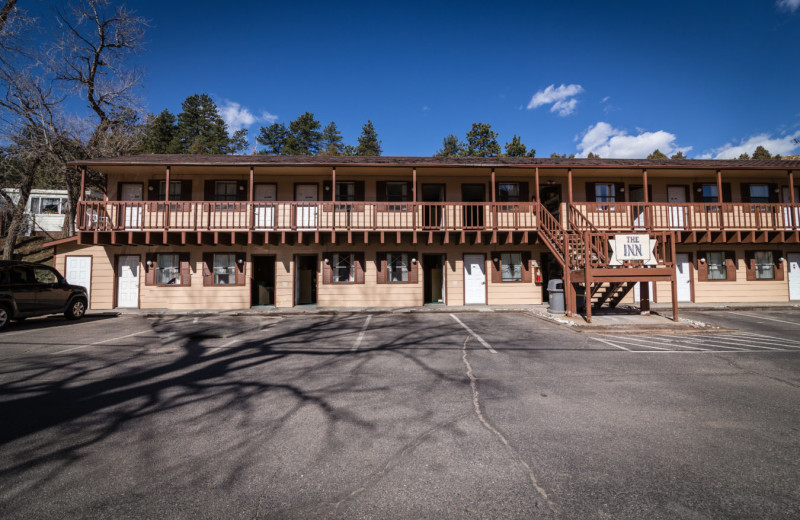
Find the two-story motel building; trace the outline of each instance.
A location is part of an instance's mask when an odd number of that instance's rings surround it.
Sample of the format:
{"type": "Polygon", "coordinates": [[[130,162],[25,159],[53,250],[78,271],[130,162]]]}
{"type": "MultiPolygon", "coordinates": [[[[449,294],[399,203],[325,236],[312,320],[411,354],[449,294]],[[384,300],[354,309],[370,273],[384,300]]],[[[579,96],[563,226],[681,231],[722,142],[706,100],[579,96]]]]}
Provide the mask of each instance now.
{"type": "Polygon", "coordinates": [[[800,299],[800,194],[792,176],[800,161],[745,161],[397,157],[148,155],[79,161],[74,166],[107,175],[105,200],[79,202],[76,236],[53,242],[56,266],[73,282],[89,286],[92,309],[243,309],[261,305],[284,307],[314,304],[327,307],[506,305],[538,304],[547,298],[547,279],[564,277],[568,312],[576,312],[575,296],[589,286],[595,307],[648,298],[657,302],[787,302],[800,299]],[[652,260],[615,262],[609,242],[617,235],[638,235],[650,240],[652,260]]]}

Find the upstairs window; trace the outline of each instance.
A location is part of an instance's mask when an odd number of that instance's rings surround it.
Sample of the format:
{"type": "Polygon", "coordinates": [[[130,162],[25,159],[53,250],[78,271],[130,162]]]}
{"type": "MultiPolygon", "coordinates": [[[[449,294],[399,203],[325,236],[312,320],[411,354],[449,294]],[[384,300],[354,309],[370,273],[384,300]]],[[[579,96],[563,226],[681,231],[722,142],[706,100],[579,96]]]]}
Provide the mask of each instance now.
{"type": "Polygon", "coordinates": [[[749,190],[750,202],[755,203],[770,203],[770,189],[769,185],[763,184],[749,184],[749,190]]]}
{"type": "MultiPolygon", "coordinates": [[[[595,183],[595,201],[599,203],[614,203],[616,200],[616,185],[613,183],[595,183]]],[[[597,206],[599,210],[614,210],[614,206],[612,205],[597,206]]]]}
{"type": "Polygon", "coordinates": [[[718,186],[715,184],[702,184],[700,188],[699,198],[701,202],[712,203],[719,203],[719,195],[718,186]]]}
{"type": "MultiPolygon", "coordinates": [[[[171,179],[169,186],[169,197],[171,201],[178,201],[182,200],[182,181],[172,181],[171,179]]],[[[166,180],[159,181],[159,189],[158,200],[166,200],[166,180]]]]}
{"type": "Polygon", "coordinates": [[[30,213],[35,214],[66,214],[68,210],[68,199],[59,197],[43,197],[35,196],[30,198],[29,208],[30,206],[30,213]]]}
{"type": "MultiPolygon", "coordinates": [[[[404,182],[386,182],[386,200],[389,202],[409,202],[408,183],[404,182]]],[[[390,205],[386,208],[390,211],[407,211],[407,205],[390,205]]]]}

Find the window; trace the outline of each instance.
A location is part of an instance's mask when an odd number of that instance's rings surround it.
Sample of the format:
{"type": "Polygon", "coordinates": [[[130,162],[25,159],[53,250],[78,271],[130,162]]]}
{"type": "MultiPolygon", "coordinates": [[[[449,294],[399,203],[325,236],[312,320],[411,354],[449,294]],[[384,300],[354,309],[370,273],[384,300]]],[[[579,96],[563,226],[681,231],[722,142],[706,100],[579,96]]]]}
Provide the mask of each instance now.
{"type": "Polygon", "coordinates": [[[387,268],[387,283],[403,283],[409,281],[409,274],[410,270],[409,257],[408,253],[387,253],[387,258],[386,262],[387,268]]]}
{"type": "Polygon", "coordinates": [[[519,183],[499,183],[498,188],[498,202],[520,202],[520,188],[519,183]]]}
{"type": "Polygon", "coordinates": [[[749,184],[749,190],[750,202],[755,203],[770,203],[770,189],[769,185],[763,184],[749,184]]]}
{"type": "MultiPolygon", "coordinates": [[[[173,181],[171,180],[169,185],[170,199],[172,201],[178,201],[182,200],[182,181],[173,181]]],[[[166,181],[162,180],[159,184],[159,200],[166,200],[166,181]]]]}
{"type": "MultiPolygon", "coordinates": [[[[404,182],[386,182],[386,200],[389,202],[409,202],[408,183],[404,182]]],[[[390,205],[386,208],[390,211],[407,211],[407,205],[390,205]]]]}
{"type": "MultiPolygon", "coordinates": [[[[336,202],[350,202],[355,201],[355,182],[336,182],[336,202]]],[[[353,209],[353,204],[336,204],[336,210],[344,211],[353,209]]]]}
{"type": "MultiPolygon", "coordinates": [[[[237,197],[237,181],[215,181],[214,191],[215,201],[236,201],[237,197]]],[[[169,188],[172,190],[172,183],[169,188]]]]}
{"type": "Polygon", "coordinates": [[[53,270],[45,268],[35,267],[37,268],[33,268],[34,277],[37,283],[42,284],[53,284],[58,282],[59,278],[53,270]]]}
{"type": "MultiPolygon", "coordinates": [[[[595,201],[600,203],[607,202],[613,203],[616,199],[616,186],[612,183],[595,183],[595,201]]],[[[614,206],[598,206],[598,210],[614,210],[614,206]]]]}
{"type": "Polygon", "coordinates": [[[334,283],[351,283],[355,281],[355,277],[354,254],[350,253],[335,253],[333,256],[332,266],[334,283]]]}
{"type": "Polygon", "coordinates": [[[180,262],[179,254],[158,254],[156,262],[156,281],[157,285],[181,285],[180,262]]]}
{"type": "Polygon", "coordinates": [[[52,197],[36,197],[30,197],[30,213],[37,214],[63,214],[67,213],[68,203],[68,198],[52,197]]]}
{"type": "Polygon", "coordinates": [[[708,280],[727,280],[727,273],[726,256],[724,252],[710,252],[706,254],[708,274],[708,280]]]}
{"type": "Polygon", "coordinates": [[[775,280],[775,267],[773,255],[772,251],[757,251],[754,253],[755,273],[755,280],[775,280]]]}
{"type": "Polygon", "coordinates": [[[506,282],[518,282],[522,281],[522,255],[519,253],[503,253],[501,256],[501,281],[506,282]]]}
{"type": "Polygon", "coordinates": [[[213,268],[212,273],[214,285],[234,285],[236,282],[236,254],[223,254],[215,253],[213,256],[213,268]]]}

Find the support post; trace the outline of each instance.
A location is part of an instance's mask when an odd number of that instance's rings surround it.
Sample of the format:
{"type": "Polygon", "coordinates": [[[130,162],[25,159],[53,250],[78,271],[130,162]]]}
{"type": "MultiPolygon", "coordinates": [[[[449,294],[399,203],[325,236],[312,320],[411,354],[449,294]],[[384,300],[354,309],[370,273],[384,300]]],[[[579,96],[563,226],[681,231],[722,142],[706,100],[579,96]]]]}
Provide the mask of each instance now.
{"type": "Polygon", "coordinates": [[[568,201],[571,206],[573,202],[573,181],[572,168],[568,169],[568,201]]]}
{"type": "Polygon", "coordinates": [[[673,321],[677,322],[679,321],[678,314],[677,279],[676,270],[677,269],[676,252],[676,245],[675,243],[676,233],[674,232],[670,234],[671,246],[671,256],[674,267],[671,278],[672,292],[672,299],[673,321]]]}
{"type": "Polygon", "coordinates": [[[563,270],[563,280],[565,304],[565,315],[572,316],[573,312],[574,299],[572,296],[573,291],[570,280],[570,266],[569,243],[569,235],[564,231],[563,236],[564,263],[563,270]]]}
{"type": "Polygon", "coordinates": [[[496,202],[495,187],[495,170],[493,167],[491,170],[491,201],[493,204],[496,202]]]}
{"type": "MultiPolygon", "coordinates": [[[[335,206],[336,198],[336,168],[332,166],[331,201],[332,201],[331,212],[331,242],[334,243],[336,242],[336,236],[335,232],[336,228],[336,204],[335,206]]],[[[319,213],[317,217],[319,220],[319,213]]]]}
{"type": "MultiPolygon", "coordinates": [[[[793,171],[789,169],[788,174],[789,203],[793,205],[797,203],[795,196],[794,185],[793,171]]],[[[790,226],[794,229],[800,226],[800,222],[798,222],[798,209],[793,206],[790,209],[790,226]]]]}
{"type": "Polygon", "coordinates": [[[648,187],[648,174],[647,169],[643,169],[642,178],[644,194],[644,201],[645,203],[649,203],[648,187]]]}
{"type": "Polygon", "coordinates": [[[249,199],[248,197],[249,205],[249,229],[254,229],[254,217],[255,213],[254,200],[254,168],[255,167],[251,166],[249,172],[249,199]]]}
{"type": "Polygon", "coordinates": [[[336,201],[336,169],[334,166],[332,169],[332,179],[331,192],[332,190],[331,196],[331,200],[334,204],[336,201]]]}
{"type": "Polygon", "coordinates": [[[720,204],[724,202],[723,200],[722,193],[722,189],[721,170],[717,170],[716,173],[716,179],[718,191],[718,200],[720,204]]]}
{"type": "Polygon", "coordinates": [[[165,202],[168,202],[170,199],[170,179],[171,167],[167,165],[166,169],[165,188],[165,202]]]}
{"type": "Polygon", "coordinates": [[[589,233],[588,231],[584,233],[584,242],[585,246],[584,257],[585,291],[584,289],[584,304],[587,323],[592,323],[592,317],[591,286],[591,259],[588,254],[590,249],[589,233]]]}
{"type": "Polygon", "coordinates": [[[412,171],[412,203],[416,203],[417,201],[417,170],[415,166],[412,171]]]}
{"type": "Polygon", "coordinates": [[[540,201],[540,188],[539,169],[537,166],[535,169],[535,199],[538,204],[540,201]]]}
{"type": "MultiPolygon", "coordinates": [[[[167,165],[166,169],[165,182],[165,194],[164,229],[167,230],[169,229],[170,217],[170,203],[169,205],[170,197],[170,179],[171,167],[167,165]]],[[[166,239],[166,233],[164,238],[166,239]]]]}
{"type": "Polygon", "coordinates": [[[80,168],[81,174],[80,191],[79,195],[78,202],[83,202],[85,198],[85,180],[86,168],[85,166],[80,168]]]}
{"type": "Polygon", "coordinates": [[[639,282],[640,286],[640,315],[645,316],[650,316],[650,303],[649,286],[649,282],[643,281],[639,282]]]}

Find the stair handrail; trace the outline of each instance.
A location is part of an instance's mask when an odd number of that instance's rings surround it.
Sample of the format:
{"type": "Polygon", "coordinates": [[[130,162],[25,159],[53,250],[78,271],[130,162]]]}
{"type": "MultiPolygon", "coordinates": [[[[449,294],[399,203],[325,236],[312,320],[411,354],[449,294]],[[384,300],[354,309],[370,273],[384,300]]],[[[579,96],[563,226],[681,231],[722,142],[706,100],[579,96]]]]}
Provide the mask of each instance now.
{"type": "Polygon", "coordinates": [[[561,239],[558,235],[566,233],[558,220],[545,208],[537,201],[536,209],[539,234],[547,248],[549,249],[564,267],[566,263],[566,259],[560,243],[561,239]]]}

